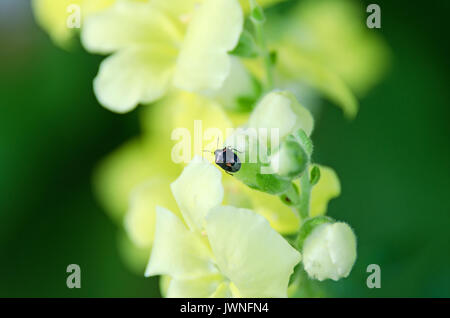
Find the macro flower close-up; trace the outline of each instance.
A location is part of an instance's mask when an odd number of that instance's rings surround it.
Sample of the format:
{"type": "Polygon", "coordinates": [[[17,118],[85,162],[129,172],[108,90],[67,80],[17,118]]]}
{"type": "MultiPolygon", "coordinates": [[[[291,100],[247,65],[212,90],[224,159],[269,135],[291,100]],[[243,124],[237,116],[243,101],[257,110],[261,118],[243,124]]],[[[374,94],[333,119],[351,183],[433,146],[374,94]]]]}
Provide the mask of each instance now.
{"type": "Polygon", "coordinates": [[[167,297],[286,297],[289,278],[295,266],[301,259],[300,253],[271,228],[267,220],[250,210],[229,206],[221,206],[224,190],[221,183],[221,172],[206,160],[196,157],[184,170],[180,176],[171,186],[173,194],[180,208],[184,222],[164,207],[157,207],[157,216],[155,240],[145,276],[158,275],[169,275],[171,279],[167,292],[167,297]]]}
{"type": "Polygon", "coordinates": [[[448,44],[444,41],[448,6],[441,1],[413,5],[393,1],[335,0],[1,0],[0,5],[0,237],[0,297],[16,309],[34,309],[36,305],[84,310],[86,304],[116,311],[145,308],[168,315],[191,313],[215,317],[243,313],[283,316],[301,315],[308,306],[321,311],[351,305],[339,298],[378,298],[375,308],[387,298],[416,299],[450,297],[449,254],[449,188],[446,182],[450,169],[448,117],[448,44]],[[38,298],[31,307],[18,302],[12,298],[38,298]],[[60,298],[80,298],[75,303],[60,298]],[[106,303],[98,298],[115,298],[106,303]]]}
{"type": "Polygon", "coordinates": [[[81,37],[83,45],[90,53],[113,54],[101,64],[99,73],[94,82],[94,89],[101,104],[116,112],[126,112],[136,107],[138,103],[150,103],[162,97],[172,86],[189,91],[210,93],[220,89],[230,70],[230,58],[227,53],[237,44],[243,23],[243,12],[237,0],[210,0],[202,3],[192,0],[183,1],[149,1],[145,2],[119,1],[111,7],[88,18],[83,27],[81,37]]]}

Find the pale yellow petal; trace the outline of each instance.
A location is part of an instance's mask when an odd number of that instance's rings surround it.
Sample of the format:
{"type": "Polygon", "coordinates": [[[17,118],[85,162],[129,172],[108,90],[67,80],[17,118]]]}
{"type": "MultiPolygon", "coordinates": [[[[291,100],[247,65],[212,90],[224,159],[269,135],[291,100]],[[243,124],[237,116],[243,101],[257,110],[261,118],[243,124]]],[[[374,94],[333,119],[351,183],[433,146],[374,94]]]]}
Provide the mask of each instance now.
{"type": "Polygon", "coordinates": [[[180,278],[194,278],[216,272],[211,261],[211,256],[209,248],[201,236],[188,230],[178,217],[169,211],[161,207],[157,207],[157,213],[156,228],[153,246],[149,262],[146,271],[145,276],[163,275],[161,274],[170,275],[173,279],[180,278]]]}
{"type": "Polygon", "coordinates": [[[321,281],[327,279],[339,280],[341,278],[348,276],[356,260],[356,238],[351,228],[347,224],[340,222],[332,224],[323,224],[318,226],[306,239],[303,246],[304,263],[304,267],[309,276],[321,281]]]}
{"type": "Polygon", "coordinates": [[[223,292],[221,284],[224,278],[219,274],[214,274],[212,275],[207,275],[191,279],[172,279],[169,286],[167,294],[167,298],[204,298],[208,297],[213,294],[220,288],[219,292],[223,292]]]}
{"type": "Polygon", "coordinates": [[[178,20],[182,24],[188,24],[192,18],[193,13],[196,7],[205,0],[150,0],[152,5],[162,10],[170,15],[174,19],[178,20]]]}
{"type": "Polygon", "coordinates": [[[230,298],[233,296],[230,287],[230,283],[224,282],[222,282],[217,288],[209,297],[212,298],[230,298]]]}
{"type": "Polygon", "coordinates": [[[132,110],[140,103],[148,103],[156,100],[162,97],[165,93],[169,85],[173,70],[172,68],[175,56],[173,51],[167,52],[166,48],[146,46],[137,48],[137,46],[122,50],[104,60],[100,67],[99,73],[94,81],[94,90],[100,103],[113,112],[124,113],[132,110]]]}
{"type": "Polygon", "coordinates": [[[171,188],[185,221],[191,230],[201,232],[204,226],[204,220],[207,213],[213,208],[220,205],[223,201],[224,191],[222,184],[222,174],[216,167],[201,157],[195,157],[192,161],[183,171],[179,178],[171,184],[171,188]]]}
{"type": "Polygon", "coordinates": [[[139,247],[131,241],[127,233],[121,230],[119,233],[117,240],[118,252],[121,259],[127,268],[129,270],[137,276],[142,277],[144,273],[147,264],[151,249],[148,247],[143,248],[139,247]]]}
{"type": "Polygon", "coordinates": [[[146,2],[124,1],[118,1],[115,5],[108,9],[100,12],[87,18],[84,24],[81,37],[84,47],[90,52],[106,54],[122,49],[131,47],[152,45],[172,47],[172,50],[181,40],[181,32],[173,22],[165,13],[146,2]]]}
{"type": "Polygon", "coordinates": [[[209,153],[214,151],[219,147],[223,145],[228,132],[231,132],[233,125],[226,113],[221,105],[212,99],[191,93],[179,91],[171,92],[166,98],[159,101],[150,107],[143,109],[142,124],[145,131],[153,136],[156,135],[162,140],[172,140],[168,152],[169,156],[173,145],[183,142],[187,149],[190,155],[185,165],[196,155],[203,156],[211,160],[214,156],[209,153]],[[186,133],[186,138],[173,138],[172,134],[174,133],[175,129],[183,129],[186,133]]]}
{"type": "Polygon", "coordinates": [[[278,129],[280,139],[281,139],[290,134],[295,132],[299,129],[303,129],[308,136],[312,133],[314,122],[312,115],[307,109],[300,104],[292,93],[285,91],[273,91],[264,96],[262,100],[258,104],[253,111],[250,117],[248,124],[249,127],[257,129],[263,128],[270,129],[278,129]]]}
{"type": "Polygon", "coordinates": [[[293,271],[294,266],[301,260],[300,254],[279,234],[272,229],[265,218],[249,210],[236,208],[229,206],[224,206],[211,210],[206,219],[206,231],[219,269],[236,287],[242,297],[286,297],[289,278],[293,271]]]}
{"type": "Polygon", "coordinates": [[[72,43],[73,38],[79,31],[82,26],[85,19],[94,13],[98,12],[107,8],[113,4],[116,0],[32,0],[31,2],[34,14],[38,24],[45,30],[47,31],[54,42],[61,47],[68,48],[72,43]]]}
{"type": "Polygon", "coordinates": [[[199,5],[195,11],[188,27],[178,60],[174,81],[175,86],[188,91],[203,92],[209,92],[217,90],[222,86],[230,71],[230,59],[227,52],[232,50],[237,44],[243,27],[243,15],[242,10],[237,0],[209,0],[199,5]]]}
{"type": "Polygon", "coordinates": [[[356,1],[315,0],[301,1],[295,10],[290,27],[286,28],[289,32],[290,40],[302,46],[302,50],[317,59],[327,68],[339,75],[359,97],[363,95],[380,80],[385,73],[389,64],[390,52],[384,40],[376,33],[366,27],[365,20],[368,15],[356,1]]]}
{"type": "Polygon", "coordinates": [[[39,25],[48,32],[53,41],[58,45],[64,47],[68,47],[73,36],[76,33],[77,29],[67,27],[67,21],[71,13],[67,11],[70,5],[80,6],[82,0],[31,0],[34,15],[39,25]]]}
{"type": "Polygon", "coordinates": [[[160,290],[162,297],[167,297],[167,293],[172,279],[170,276],[166,275],[163,275],[159,277],[159,284],[160,290]]]}
{"type": "Polygon", "coordinates": [[[320,170],[320,177],[319,181],[313,188],[311,193],[310,216],[313,217],[325,214],[327,210],[328,203],[330,200],[339,196],[341,192],[341,187],[339,179],[335,171],[331,168],[323,166],[319,166],[320,170]]]}
{"type": "Polygon", "coordinates": [[[358,102],[355,96],[349,87],[340,76],[310,56],[303,54],[302,49],[289,42],[283,42],[277,46],[277,52],[279,59],[278,67],[281,74],[292,81],[297,81],[303,84],[306,84],[321,93],[341,108],[347,117],[352,117],[356,116],[358,109],[358,102]]]}
{"type": "Polygon", "coordinates": [[[155,177],[141,184],[134,189],[130,198],[130,205],[127,213],[125,217],[124,226],[131,240],[138,246],[142,248],[151,247],[154,236],[156,221],[156,206],[162,206],[166,207],[172,211],[178,211],[177,206],[170,191],[170,182],[168,178],[159,177],[155,177]]]}
{"type": "Polygon", "coordinates": [[[222,106],[228,109],[235,109],[239,107],[238,103],[238,99],[244,97],[254,97],[256,88],[254,83],[249,73],[241,61],[236,57],[231,57],[231,64],[230,73],[223,85],[214,95],[214,99],[218,101],[222,106]]]}
{"type": "Polygon", "coordinates": [[[129,196],[133,188],[155,174],[155,172],[150,163],[152,162],[151,157],[143,143],[140,139],[134,139],[129,141],[103,159],[95,170],[94,179],[94,189],[98,199],[109,214],[116,220],[121,221],[128,208],[129,196]]]}
{"type": "Polygon", "coordinates": [[[265,193],[261,191],[255,190],[248,187],[241,182],[234,178],[227,178],[224,184],[225,190],[225,195],[224,204],[232,205],[251,209],[255,212],[265,217],[269,222],[272,228],[284,235],[294,234],[299,230],[300,224],[300,220],[297,212],[287,205],[283,203],[279,197],[265,193]]]}

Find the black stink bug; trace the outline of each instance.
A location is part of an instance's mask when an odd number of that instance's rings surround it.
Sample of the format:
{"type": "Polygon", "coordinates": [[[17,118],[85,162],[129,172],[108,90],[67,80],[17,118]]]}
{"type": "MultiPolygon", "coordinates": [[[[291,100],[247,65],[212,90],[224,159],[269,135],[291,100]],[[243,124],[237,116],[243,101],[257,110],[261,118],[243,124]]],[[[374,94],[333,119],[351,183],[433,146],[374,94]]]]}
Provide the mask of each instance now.
{"type": "Polygon", "coordinates": [[[229,174],[232,175],[232,173],[238,172],[240,170],[241,166],[241,162],[239,158],[236,154],[231,148],[225,147],[226,148],[214,150],[215,159],[215,163],[229,174]]]}

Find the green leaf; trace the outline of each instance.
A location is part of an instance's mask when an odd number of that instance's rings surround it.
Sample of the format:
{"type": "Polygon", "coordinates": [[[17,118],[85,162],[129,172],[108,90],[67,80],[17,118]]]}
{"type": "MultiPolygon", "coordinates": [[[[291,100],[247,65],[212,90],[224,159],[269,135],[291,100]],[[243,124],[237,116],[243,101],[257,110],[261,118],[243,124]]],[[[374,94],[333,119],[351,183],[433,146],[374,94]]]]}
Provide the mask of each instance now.
{"type": "Polygon", "coordinates": [[[275,174],[257,174],[256,179],[259,190],[267,193],[275,195],[279,195],[287,191],[291,184],[291,181],[275,174]]]}
{"type": "Polygon", "coordinates": [[[239,40],[239,41],[237,45],[233,50],[229,52],[229,54],[241,57],[250,58],[254,58],[258,56],[259,52],[258,47],[255,40],[253,36],[249,31],[245,30],[241,33],[239,40]]]}
{"type": "Polygon", "coordinates": [[[311,186],[313,186],[317,184],[320,179],[321,174],[320,173],[320,168],[316,165],[315,164],[311,170],[310,175],[310,182],[311,186]]]}
{"type": "Polygon", "coordinates": [[[251,188],[264,192],[275,195],[279,195],[287,191],[291,185],[291,181],[278,175],[273,173],[269,173],[269,168],[261,162],[259,160],[257,163],[245,162],[248,158],[247,154],[243,154],[241,160],[246,159],[242,163],[241,168],[238,172],[234,173],[234,177],[242,182],[251,188]],[[262,173],[265,169],[267,173],[262,173]]]}

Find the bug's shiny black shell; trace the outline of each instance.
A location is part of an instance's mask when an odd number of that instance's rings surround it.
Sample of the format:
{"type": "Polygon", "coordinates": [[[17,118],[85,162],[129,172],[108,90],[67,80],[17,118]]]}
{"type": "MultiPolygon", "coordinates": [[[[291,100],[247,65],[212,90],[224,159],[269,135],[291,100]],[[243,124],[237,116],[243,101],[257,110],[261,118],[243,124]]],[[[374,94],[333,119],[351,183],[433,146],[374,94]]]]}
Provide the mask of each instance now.
{"type": "Polygon", "coordinates": [[[241,163],[239,157],[234,153],[232,149],[228,148],[222,148],[224,149],[219,149],[214,152],[215,156],[215,163],[220,167],[226,171],[231,173],[239,171],[241,167],[241,163]]]}

